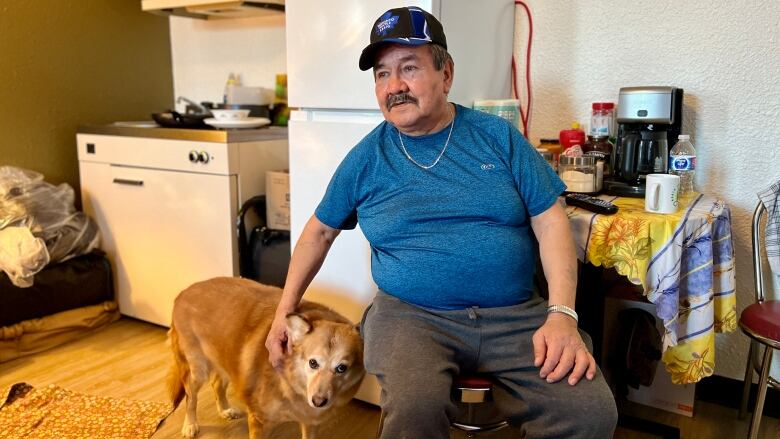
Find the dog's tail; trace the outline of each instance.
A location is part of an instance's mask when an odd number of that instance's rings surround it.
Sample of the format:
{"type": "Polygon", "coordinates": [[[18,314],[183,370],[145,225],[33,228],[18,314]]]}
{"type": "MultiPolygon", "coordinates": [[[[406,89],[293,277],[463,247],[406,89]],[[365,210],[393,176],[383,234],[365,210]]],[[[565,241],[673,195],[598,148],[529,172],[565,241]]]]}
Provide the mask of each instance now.
{"type": "Polygon", "coordinates": [[[167,383],[170,400],[172,401],[174,410],[181,402],[185,395],[184,384],[188,377],[189,373],[189,367],[185,357],[180,349],[179,344],[178,335],[172,323],[168,333],[169,341],[173,355],[173,360],[168,377],[167,383]]]}

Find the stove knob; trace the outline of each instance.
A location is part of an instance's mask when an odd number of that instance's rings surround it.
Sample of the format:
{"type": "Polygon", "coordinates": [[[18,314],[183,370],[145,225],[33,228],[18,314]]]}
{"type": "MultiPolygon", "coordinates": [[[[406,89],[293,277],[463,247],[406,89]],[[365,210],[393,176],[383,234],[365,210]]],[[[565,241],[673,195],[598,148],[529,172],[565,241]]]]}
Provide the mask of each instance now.
{"type": "Polygon", "coordinates": [[[199,156],[199,161],[205,164],[209,163],[210,157],[207,151],[201,151],[198,156],[199,156]]]}
{"type": "Polygon", "coordinates": [[[197,163],[199,160],[199,156],[197,152],[197,151],[194,150],[189,152],[189,161],[193,163],[197,163]]]}

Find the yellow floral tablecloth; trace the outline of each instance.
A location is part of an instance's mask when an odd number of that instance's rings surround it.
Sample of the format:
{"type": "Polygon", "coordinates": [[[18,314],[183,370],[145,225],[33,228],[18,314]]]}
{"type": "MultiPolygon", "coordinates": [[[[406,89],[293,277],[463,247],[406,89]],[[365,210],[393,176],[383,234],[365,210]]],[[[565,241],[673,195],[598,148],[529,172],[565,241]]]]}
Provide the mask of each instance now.
{"type": "Polygon", "coordinates": [[[642,286],[647,300],[656,305],[656,315],[663,320],[665,329],[663,361],[675,384],[693,383],[713,373],[715,358],[715,332],[730,332],[735,330],[737,322],[735,289],[734,252],[731,235],[730,210],[723,201],[700,194],[693,194],[682,199],[680,208],[676,214],[654,214],[644,211],[644,199],[603,196],[599,197],[617,204],[620,212],[610,216],[600,215],[570,206],[566,208],[575,239],[579,260],[598,266],[612,268],[635,284],[642,286]]]}

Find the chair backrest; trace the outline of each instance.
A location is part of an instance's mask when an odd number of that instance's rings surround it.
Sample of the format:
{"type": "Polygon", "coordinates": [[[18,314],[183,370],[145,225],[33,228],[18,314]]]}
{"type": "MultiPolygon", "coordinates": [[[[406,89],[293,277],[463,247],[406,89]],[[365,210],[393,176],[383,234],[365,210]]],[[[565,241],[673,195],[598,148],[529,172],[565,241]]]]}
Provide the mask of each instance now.
{"type": "Polygon", "coordinates": [[[761,235],[760,226],[762,218],[766,215],[766,210],[762,202],[759,201],[754,211],[752,226],[752,239],[753,255],[754,277],[757,301],[762,302],[765,300],[763,274],[763,262],[761,256],[761,248],[765,246],[765,240],[761,235]]]}

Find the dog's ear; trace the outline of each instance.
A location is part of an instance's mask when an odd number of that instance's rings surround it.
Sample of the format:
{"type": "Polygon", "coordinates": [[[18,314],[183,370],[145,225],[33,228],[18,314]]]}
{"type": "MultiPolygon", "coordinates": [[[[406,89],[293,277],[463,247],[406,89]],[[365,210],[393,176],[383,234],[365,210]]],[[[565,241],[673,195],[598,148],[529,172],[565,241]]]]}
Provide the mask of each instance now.
{"type": "Polygon", "coordinates": [[[293,343],[295,344],[306,334],[310,332],[312,328],[311,324],[303,315],[296,313],[291,313],[286,316],[287,330],[288,335],[293,343]]]}

